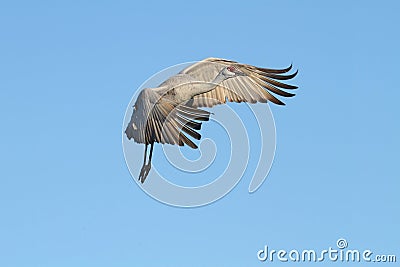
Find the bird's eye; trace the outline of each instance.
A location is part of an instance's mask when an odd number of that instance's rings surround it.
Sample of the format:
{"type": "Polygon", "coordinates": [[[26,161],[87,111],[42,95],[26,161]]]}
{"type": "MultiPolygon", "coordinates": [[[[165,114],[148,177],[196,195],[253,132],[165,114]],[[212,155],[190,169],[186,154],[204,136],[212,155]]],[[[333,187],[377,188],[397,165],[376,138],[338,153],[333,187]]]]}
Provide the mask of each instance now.
{"type": "Polygon", "coordinates": [[[228,71],[232,72],[236,69],[232,66],[230,66],[226,69],[228,69],[228,71]]]}

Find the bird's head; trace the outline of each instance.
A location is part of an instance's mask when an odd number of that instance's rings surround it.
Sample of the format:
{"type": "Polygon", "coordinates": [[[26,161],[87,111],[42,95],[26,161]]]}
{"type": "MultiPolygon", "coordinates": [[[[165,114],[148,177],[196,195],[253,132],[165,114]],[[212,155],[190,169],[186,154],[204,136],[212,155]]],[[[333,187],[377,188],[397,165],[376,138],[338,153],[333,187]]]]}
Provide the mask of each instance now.
{"type": "Polygon", "coordinates": [[[233,65],[231,65],[222,69],[221,74],[227,79],[239,76],[245,76],[245,73],[244,73],[238,69],[239,68],[233,65]]]}

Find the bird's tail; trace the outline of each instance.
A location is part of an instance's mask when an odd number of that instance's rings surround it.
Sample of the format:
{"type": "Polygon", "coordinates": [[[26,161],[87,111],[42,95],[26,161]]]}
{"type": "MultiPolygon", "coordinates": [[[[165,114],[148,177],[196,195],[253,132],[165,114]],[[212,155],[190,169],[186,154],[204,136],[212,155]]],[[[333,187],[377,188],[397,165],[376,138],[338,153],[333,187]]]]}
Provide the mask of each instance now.
{"type": "MultiPolygon", "coordinates": [[[[130,120],[125,131],[126,137],[127,135],[128,140],[133,139],[137,139],[137,135],[138,135],[137,131],[138,129],[136,125],[137,121],[137,117],[134,109],[134,112],[133,112],[130,120]]],[[[136,140],[134,141],[138,141],[140,140],[136,140]]]]}
{"type": "Polygon", "coordinates": [[[127,137],[129,140],[133,138],[134,136],[134,131],[132,123],[129,123],[125,131],[125,133],[127,137]]]}

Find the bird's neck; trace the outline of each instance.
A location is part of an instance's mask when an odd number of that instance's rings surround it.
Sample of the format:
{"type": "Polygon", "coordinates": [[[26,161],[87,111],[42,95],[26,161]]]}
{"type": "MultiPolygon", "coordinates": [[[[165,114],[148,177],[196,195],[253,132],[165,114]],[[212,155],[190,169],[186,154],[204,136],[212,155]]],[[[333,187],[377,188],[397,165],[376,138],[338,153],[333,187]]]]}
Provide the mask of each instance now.
{"type": "Polygon", "coordinates": [[[199,94],[206,93],[214,89],[225,80],[227,79],[225,76],[220,73],[210,82],[203,82],[199,84],[198,89],[196,93],[196,95],[199,94]]]}
{"type": "Polygon", "coordinates": [[[220,73],[210,82],[217,85],[221,83],[225,80],[226,80],[226,77],[221,73],[220,73]]]}

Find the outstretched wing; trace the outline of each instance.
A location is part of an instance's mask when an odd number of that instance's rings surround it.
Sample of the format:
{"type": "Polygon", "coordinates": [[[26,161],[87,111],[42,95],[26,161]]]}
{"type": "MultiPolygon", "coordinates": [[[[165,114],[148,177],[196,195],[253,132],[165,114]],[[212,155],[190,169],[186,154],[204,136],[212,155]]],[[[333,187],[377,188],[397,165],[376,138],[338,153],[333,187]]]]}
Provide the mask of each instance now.
{"type": "Polygon", "coordinates": [[[185,134],[186,134],[200,141],[201,135],[196,131],[201,129],[201,121],[208,121],[210,113],[206,111],[197,108],[181,105],[159,95],[153,89],[149,88],[143,90],[139,95],[134,107],[134,111],[130,121],[125,132],[129,140],[133,138],[136,142],[148,144],[154,142],[172,144],[182,146],[185,144],[193,148],[197,148],[197,145],[192,142],[185,134]]]}
{"type": "Polygon", "coordinates": [[[200,94],[194,97],[189,103],[192,107],[211,107],[218,104],[226,103],[226,101],[235,102],[248,102],[252,103],[261,102],[266,102],[270,101],[279,105],[284,105],[284,103],[274,96],[274,94],[285,97],[291,97],[295,94],[287,92],[281,89],[297,89],[297,86],[289,85],[279,81],[291,79],[297,75],[298,71],[291,74],[284,74],[291,70],[292,64],[288,68],[280,69],[270,69],[257,67],[228,60],[216,58],[207,58],[184,69],[179,73],[188,74],[197,80],[208,82],[212,81],[225,66],[235,66],[239,71],[243,72],[246,76],[239,76],[226,80],[220,84],[214,89],[206,93],[200,94]]]}

